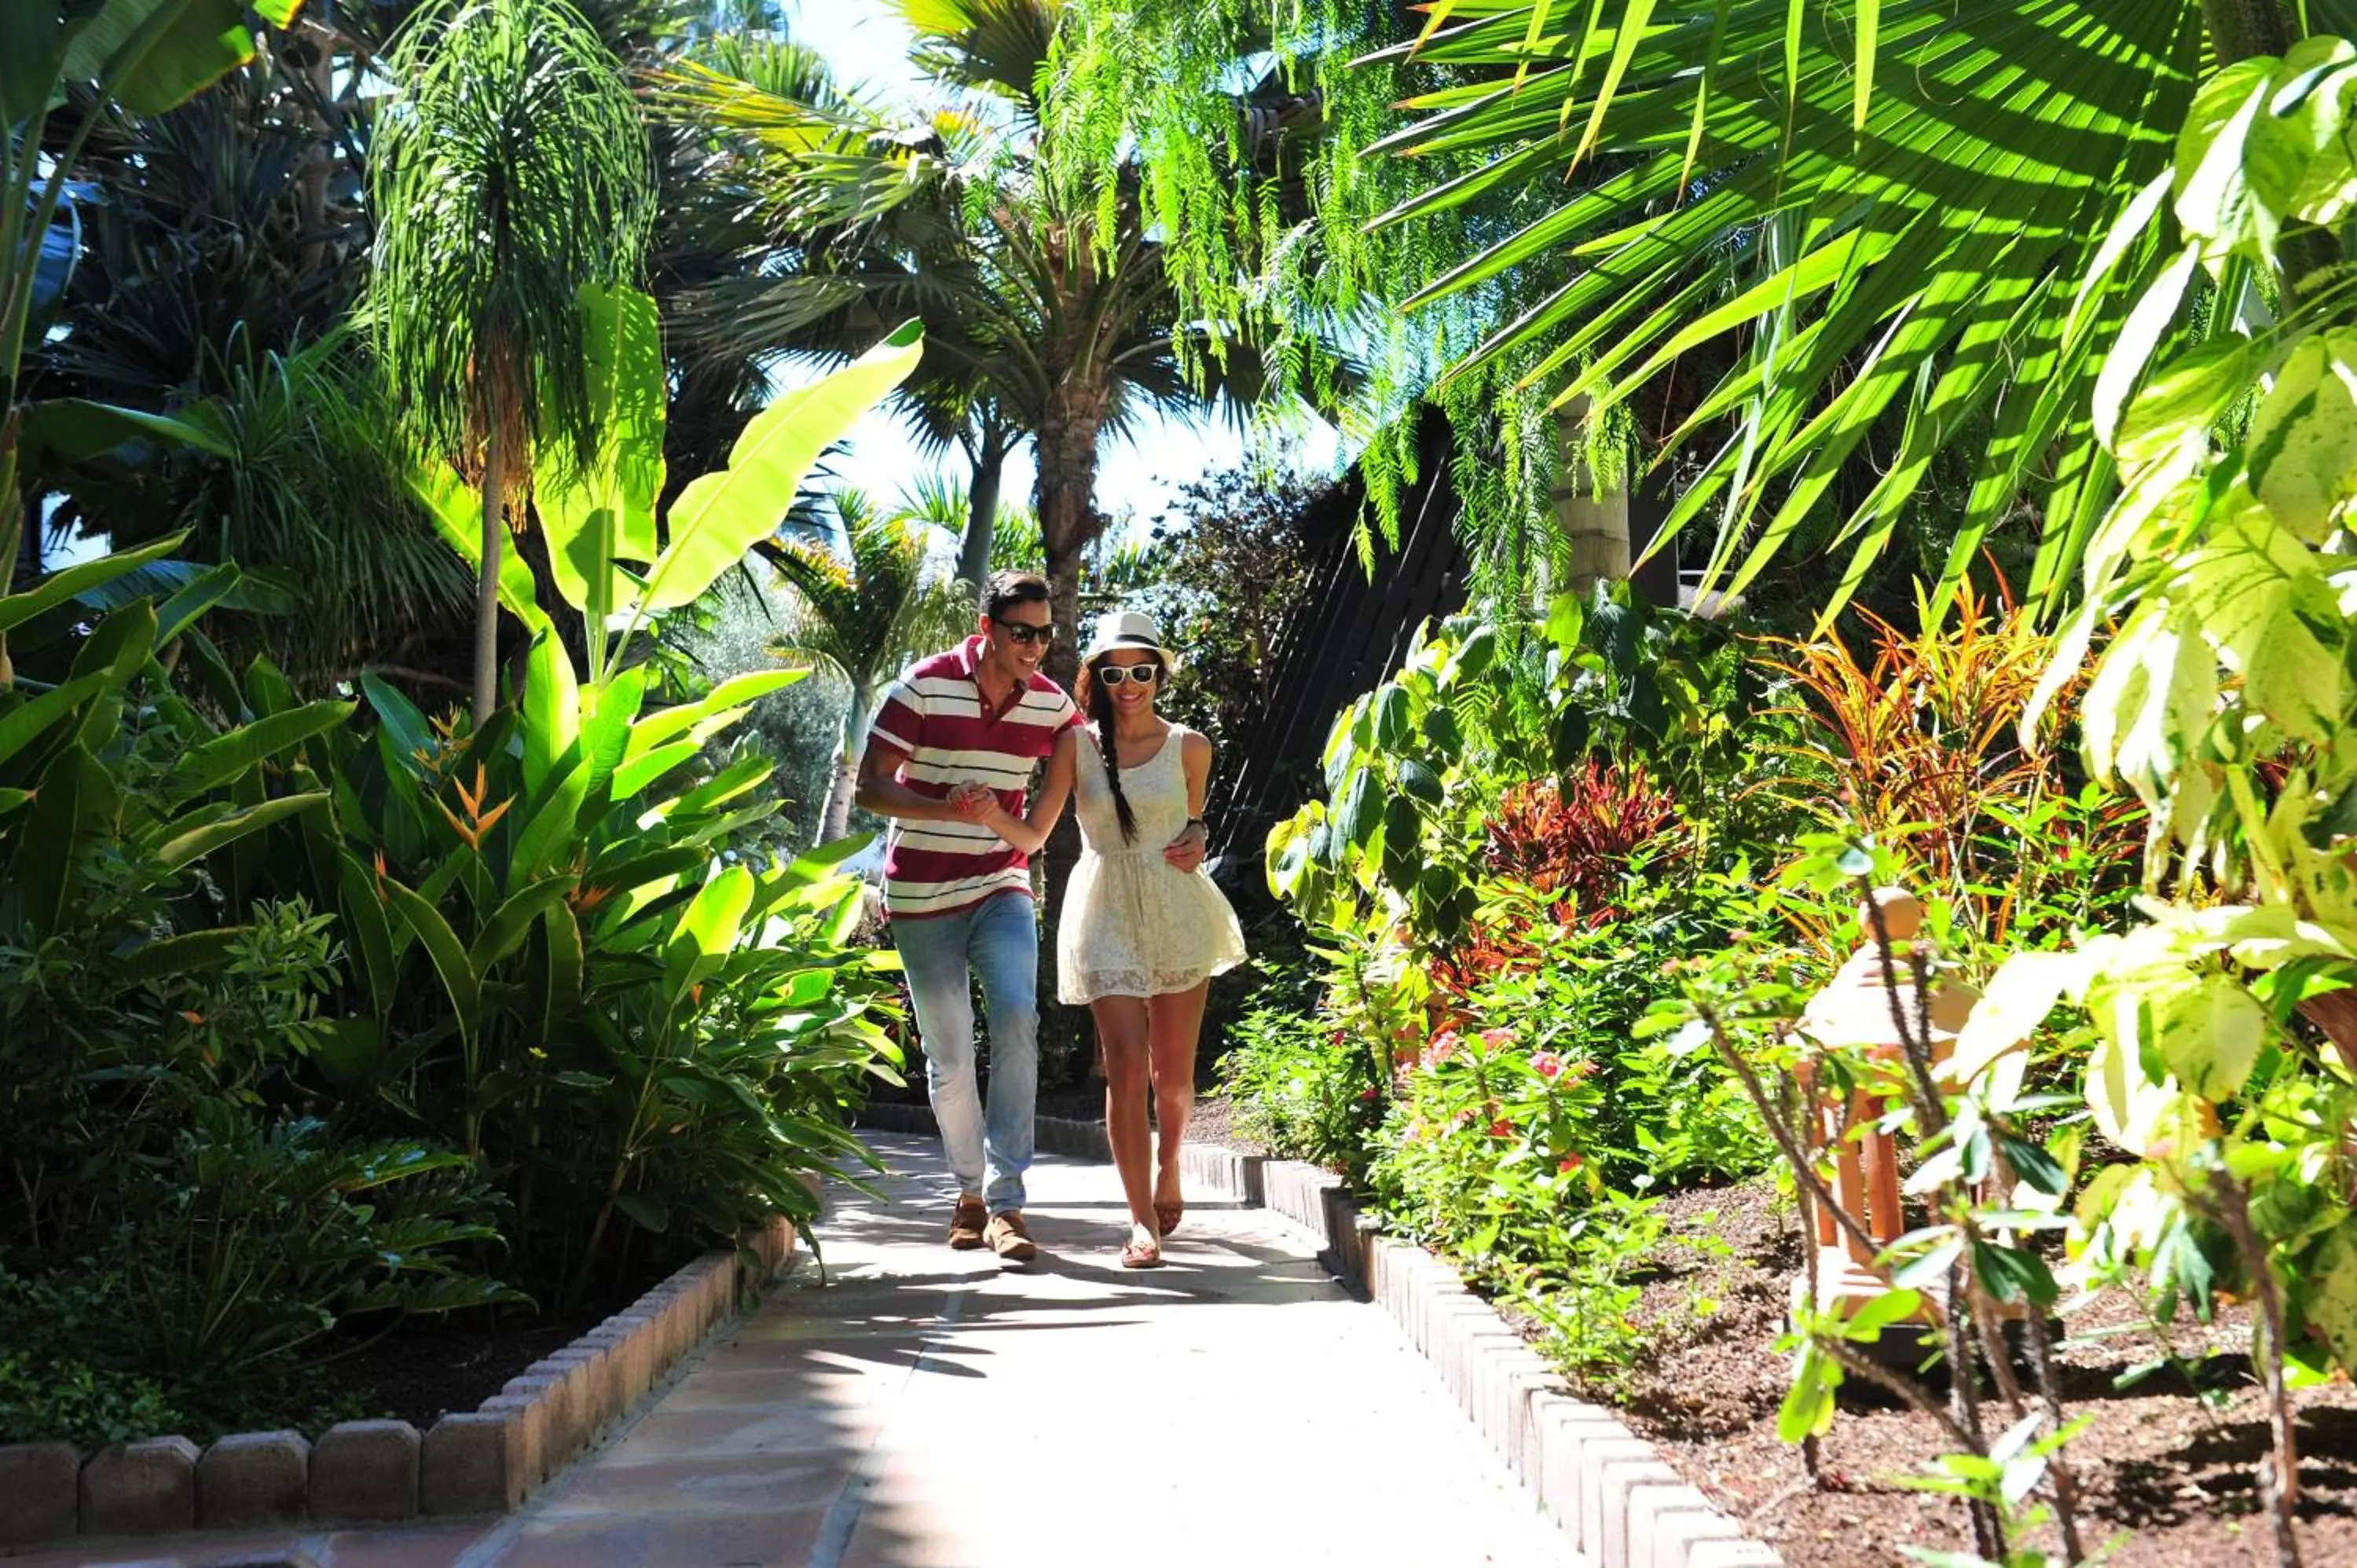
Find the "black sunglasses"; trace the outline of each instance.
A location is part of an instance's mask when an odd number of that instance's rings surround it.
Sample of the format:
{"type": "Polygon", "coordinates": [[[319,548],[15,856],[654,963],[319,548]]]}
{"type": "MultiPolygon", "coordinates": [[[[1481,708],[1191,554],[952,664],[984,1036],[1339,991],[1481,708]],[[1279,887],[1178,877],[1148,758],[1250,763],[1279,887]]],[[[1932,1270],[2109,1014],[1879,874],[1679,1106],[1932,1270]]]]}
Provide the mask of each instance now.
{"type": "Polygon", "coordinates": [[[993,624],[1004,630],[1018,645],[1028,646],[1035,643],[1045,645],[1053,643],[1056,628],[1052,624],[1035,626],[1026,623],[994,618],[993,624]]]}
{"type": "Polygon", "coordinates": [[[1149,687],[1157,682],[1160,673],[1159,666],[1152,663],[1132,666],[1103,666],[1095,671],[1096,678],[1109,688],[1116,688],[1128,682],[1149,687]]]}

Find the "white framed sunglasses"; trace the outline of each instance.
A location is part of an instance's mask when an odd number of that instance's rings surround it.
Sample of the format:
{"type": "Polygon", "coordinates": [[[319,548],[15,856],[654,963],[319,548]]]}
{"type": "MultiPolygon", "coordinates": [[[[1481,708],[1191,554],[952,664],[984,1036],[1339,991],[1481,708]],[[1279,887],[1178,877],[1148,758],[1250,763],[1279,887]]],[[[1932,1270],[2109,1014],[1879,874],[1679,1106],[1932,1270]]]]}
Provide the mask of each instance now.
{"type": "Polygon", "coordinates": [[[1125,683],[1134,682],[1142,686],[1150,686],[1156,683],[1160,674],[1159,666],[1151,662],[1132,666],[1105,666],[1095,671],[1096,677],[1108,688],[1117,688],[1125,683]]]}

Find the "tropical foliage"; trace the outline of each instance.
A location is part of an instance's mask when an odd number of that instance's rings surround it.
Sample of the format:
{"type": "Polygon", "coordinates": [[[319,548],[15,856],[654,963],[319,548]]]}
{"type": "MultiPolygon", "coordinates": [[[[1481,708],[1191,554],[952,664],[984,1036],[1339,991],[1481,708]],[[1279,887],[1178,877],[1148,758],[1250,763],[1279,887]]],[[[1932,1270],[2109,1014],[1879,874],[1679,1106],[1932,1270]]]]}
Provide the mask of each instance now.
{"type": "Polygon", "coordinates": [[[1079,8],[1057,1],[912,3],[899,6],[915,38],[915,63],[961,104],[912,124],[838,92],[782,46],[747,45],[683,67],[665,81],[666,102],[726,149],[731,179],[770,194],[760,266],[715,284],[698,302],[705,331],[735,348],[833,355],[904,317],[922,322],[930,349],[905,397],[913,424],[937,446],[962,446],[974,475],[958,575],[978,583],[990,561],[1003,464],[1017,444],[1031,441],[1037,482],[1033,503],[1062,639],[1058,665],[1071,657],[1083,554],[1110,521],[1095,502],[1102,449],[1148,409],[1192,411],[1259,391],[1258,358],[1215,328],[1188,324],[1163,261],[1170,227],[1139,199],[1134,177],[1079,188],[1060,178],[1060,141],[1074,113],[1056,66],[1079,8]]]}
{"type": "Polygon", "coordinates": [[[849,557],[847,563],[828,547],[806,539],[787,541],[769,554],[775,571],[798,596],[798,619],[779,644],[780,653],[822,660],[842,676],[849,688],[834,774],[818,831],[821,843],[842,837],[847,825],[860,751],[887,685],[913,660],[965,636],[974,618],[972,597],[956,591],[931,558],[930,527],[909,510],[879,512],[860,492],[838,489],[831,497],[849,557]]]}
{"type": "MultiPolygon", "coordinates": [[[[794,860],[744,854],[779,809],[763,760],[716,761],[711,747],[755,699],[801,678],[782,668],[686,688],[650,633],[770,540],[822,449],[909,371],[920,350],[912,328],[848,368],[778,399],[747,425],[726,467],[688,483],[661,517],[663,369],[650,303],[628,291],[589,290],[574,305],[596,396],[588,458],[547,469],[539,512],[559,603],[582,614],[583,669],[512,553],[499,572],[504,606],[533,632],[512,697],[482,725],[431,716],[372,673],[349,696],[307,701],[266,657],[234,665],[199,623],[231,606],[271,607],[237,569],[175,560],[185,534],[62,570],[0,603],[19,665],[0,707],[0,1002],[7,1010],[0,1128],[8,1196],[0,1208],[10,1312],[108,1312],[142,1327],[100,1337],[62,1367],[76,1397],[36,1408],[0,1378],[4,1406],[30,1435],[120,1438],[144,1411],[208,1432],[261,1397],[299,1415],[302,1369],[338,1335],[414,1314],[597,1305],[679,1254],[780,1212],[806,1220],[813,1203],[801,1176],[859,1157],[842,1125],[869,1073],[890,1075],[898,1053],[875,1019],[894,993],[860,928],[863,892],[834,868],[862,844],[844,840],[794,860]]],[[[466,486],[447,465],[416,463],[409,484],[472,565],[466,486]]],[[[83,403],[42,427],[111,446],[141,418],[83,403]]],[[[222,427],[196,414],[163,426],[210,442],[222,427]]]]}
{"type": "Polygon", "coordinates": [[[394,44],[389,63],[404,95],[380,115],[371,156],[371,199],[379,216],[367,308],[392,400],[423,450],[480,475],[473,718],[481,726],[497,703],[497,615],[509,502],[525,495],[536,452],[562,467],[588,465],[602,434],[621,423],[596,404],[588,328],[576,301],[585,290],[630,285],[641,265],[653,209],[648,136],[612,55],[565,0],[446,0],[414,15],[394,44]]]}

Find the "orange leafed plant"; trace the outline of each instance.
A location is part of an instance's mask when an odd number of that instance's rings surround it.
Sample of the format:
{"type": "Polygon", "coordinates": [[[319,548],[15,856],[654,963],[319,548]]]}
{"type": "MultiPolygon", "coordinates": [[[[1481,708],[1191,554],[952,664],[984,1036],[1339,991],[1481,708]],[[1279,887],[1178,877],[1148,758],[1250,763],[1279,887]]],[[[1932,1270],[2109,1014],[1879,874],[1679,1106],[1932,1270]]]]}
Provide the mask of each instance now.
{"type": "MultiPolygon", "coordinates": [[[[2013,860],[2025,852],[2009,827],[2040,800],[2072,792],[2058,732],[2079,680],[2048,705],[2033,743],[2025,744],[2019,724],[2048,662],[2053,642],[2000,585],[1996,604],[1966,585],[1951,620],[1911,633],[1861,609],[1873,650],[1864,663],[1837,635],[1809,642],[1768,638],[1766,664],[1790,680],[1805,698],[1794,714],[1826,741],[1822,748],[1793,748],[1803,768],[1781,788],[1792,804],[1832,827],[1869,833],[1889,843],[1911,863],[1924,890],[1954,898],[1980,918],[1981,929],[2000,937],[2006,925],[2013,860]]],[[[2142,812],[2131,801],[2104,814],[2094,830],[2124,864],[2136,854],[2142,812]]]]}

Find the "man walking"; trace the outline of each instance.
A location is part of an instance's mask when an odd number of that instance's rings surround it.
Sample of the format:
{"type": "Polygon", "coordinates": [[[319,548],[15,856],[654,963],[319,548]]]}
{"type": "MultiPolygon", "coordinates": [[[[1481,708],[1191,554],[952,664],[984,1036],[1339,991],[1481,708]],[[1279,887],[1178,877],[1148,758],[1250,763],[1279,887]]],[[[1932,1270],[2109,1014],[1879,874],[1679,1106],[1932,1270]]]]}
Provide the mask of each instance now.
{"type": "Polygon", "coordinates": [[[886,909],[905,971],[925,1054],[930,1099],[960,1193],[948,1233],[952,1249],[991,1248],[1003,1261],[1025,1262],[1038,1251],[1022,1216],[1025,1172],[1033,1156],[1038,1071],[1038,929],[1027,855],[982,822],[994,804],[1021,818],[1034,765],[1049,762],[1036,815],[1051,823],[1071,786],[1076,711],[1069,696],[1039,670],[1054,635],[1046,579],[1030,573],[997,573],[988,585],[976,636],[913,665],[884,697],[859,765],[856,799],[862,809],[894,820],[886,854],[886,909]],[[971,979],[978,975],[985,995],[991,1045],[988,1106],[977,1095],[971,979]]]}

